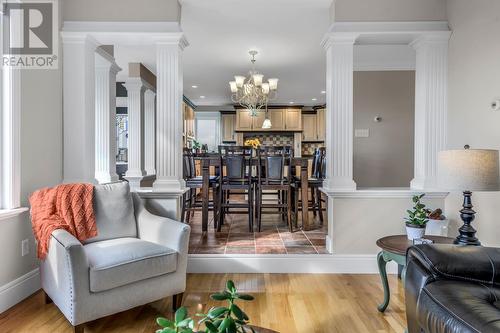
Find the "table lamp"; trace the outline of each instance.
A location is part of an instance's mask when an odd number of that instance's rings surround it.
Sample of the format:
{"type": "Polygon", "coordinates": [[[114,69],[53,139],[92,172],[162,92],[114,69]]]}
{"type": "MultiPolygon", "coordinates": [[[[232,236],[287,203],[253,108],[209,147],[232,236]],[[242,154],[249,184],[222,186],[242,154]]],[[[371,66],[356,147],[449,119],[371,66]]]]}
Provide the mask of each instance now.
{"type": "Polygon", "coordinates": [[[459,235],[453,243],[461,245],[481,245],[480,241],[475,236],[476,230],[470,225],[475,217],[475,212],[471,201],[472,191],[497,191],[500,189],[499,176],[499,154],[498,150],[469,149],[468,144],[465,149],[459,150],[449,150],[439,152],[438,161],[438,183],[440,188],[450,191],[462,191],[464,196],[463,207],[460,211],[460,216],[464,224],[459,229],[459,235]]]}

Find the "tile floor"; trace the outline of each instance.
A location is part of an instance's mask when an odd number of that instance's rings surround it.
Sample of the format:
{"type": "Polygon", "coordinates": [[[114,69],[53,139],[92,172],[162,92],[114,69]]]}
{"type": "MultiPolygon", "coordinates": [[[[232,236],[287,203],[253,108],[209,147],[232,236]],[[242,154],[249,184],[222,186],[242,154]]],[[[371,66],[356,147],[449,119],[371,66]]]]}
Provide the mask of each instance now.
{"type": "Polygon", "coordinates": [[[325,246],[325,240],[327,232],[326,219],[327,213],[323,212],[325,219],[325,224],[321,226],[318,218],[314,218],[312,213],[310,213],[310,220],[313,226],[311,231],[298,231],[291,233],[284,222],[280,219],[279,215],[264,215],[262,223],[262,232],[248,232],[248,215],[244,214],[232,214],[226,215],[226,219],[221,232],[216,232],[213,227],[213,218],[211,212],[209,219],[209,228],[207,233],[202,233],[201,224],[201,212],[195,212],[193,217],[190,222],[192,229],[189,247],[189,253],[194,254],[323,254],[327,253],[325,246]]]}

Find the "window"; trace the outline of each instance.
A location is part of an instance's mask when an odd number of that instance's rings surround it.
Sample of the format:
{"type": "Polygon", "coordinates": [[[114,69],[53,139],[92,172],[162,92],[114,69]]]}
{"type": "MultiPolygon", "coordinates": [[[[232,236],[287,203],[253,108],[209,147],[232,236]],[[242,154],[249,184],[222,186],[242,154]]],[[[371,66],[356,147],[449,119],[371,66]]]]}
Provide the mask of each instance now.
{"type": "Polygon", "coordinates": [[[207,145],[209,151],[217,151],[220,143],[220,116],[218,112],[195,112],[195,132],[196,140],[202,145],[207,145]]]}
{"type": "MultiPolygon", "coordinates": [[[[20,207],[20,124],[21,76],[20,69],[14,69],[0,66],[0,211],[14,209],[20,207]]],[[[0,55],[4,56],[2,47],[3,43],[2,36],[0,36],[0,55]]],[[[2,18],[4,13],[0,14],[0,26],[3,26],[2,18]]]]}

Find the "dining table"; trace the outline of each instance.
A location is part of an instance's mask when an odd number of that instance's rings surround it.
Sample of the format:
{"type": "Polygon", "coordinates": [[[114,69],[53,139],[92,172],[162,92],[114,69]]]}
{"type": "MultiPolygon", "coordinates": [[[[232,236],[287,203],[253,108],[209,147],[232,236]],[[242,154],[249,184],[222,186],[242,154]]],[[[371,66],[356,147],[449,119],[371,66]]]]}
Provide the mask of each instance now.
{"type": "MultiPolygon", "coordinates": [[[[202,187],[201,193],[203,198],[202,205],[202,231],[204,232],[208,231],[209,211],[209,193],[210,167],[220,168],[221,164],[221,159],[219,153],[199,153],[194,155],[194,159],[200,161],[201,165],[202,187]]],[[[302,157],[294,157],[290,159],[291,166],[294,166],[299,169],[301,185],[301,194],[302,198],[308,198],[308,158],[302,157]]],[[[309,219],[309,208],[307,203],[308,199],[306,199],[302,205],[302,229],[306,231],[310,230],[309,219]]],[[[257,157],[252,157],[252,165],[257,166],[259,161],[257,157]]]]}

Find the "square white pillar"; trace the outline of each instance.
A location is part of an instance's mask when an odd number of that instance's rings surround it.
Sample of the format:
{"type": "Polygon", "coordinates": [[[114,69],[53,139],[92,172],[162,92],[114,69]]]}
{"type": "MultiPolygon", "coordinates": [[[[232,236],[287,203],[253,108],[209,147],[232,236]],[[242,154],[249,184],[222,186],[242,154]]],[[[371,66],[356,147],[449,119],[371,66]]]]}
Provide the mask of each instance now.
{"type": "Polygon", "coordinates": [[[325,143],[326,149],[326,178],[324,187],[329,191],[349,191],[356,190],[356,184],[353,179],[353,53],[354,43],[358,35],[349,33],[331,33],[325,37],[322,43],[326,51],[327,64],[326,81],[326,139],[325,143]]]}
{"type": "Polygon", "coordinates": [[[164,40],[158,41],[156,45],[157,49],[157,96],[156,153],[156,180],[153,184],[153,191],[172,193],[183,193],[185,186],[182,173],[182,154],[183,142],[182,138],[183,124],[183,112],[182,108],[183,88],[182,57],[182,52],[187,43],[182,34],[164,40]]]}
{"type": "Polygon", "coordinates": [[[414,189],[424,190],[435,189],[437,185],[437,157],[439,151],[446,149],[447,123],[447,62],[448,42],[450,35],[449,31],[424,34],[410,44],[416,50],[415,108],[415,134],[414,143],[415,147],[414,176],[410,186],[414,189]]]}
{"type": "Polygon", "coordinates": [[[63,63],[63,121],[64,125],[63,174],[63,182],[96,182],[95,177],[95,51],[99,45],[96,40],[84,33],[68,33],[62,32],[63,52],[64,56],[63,63]]]}
{"type": "Polygon", "coordinates": [[[155,165],[156,161],[155,157],[156,151],[155,149],[156,145],[155,138],[156,140],[155,116],[156,118],[156,93],[153,91],[148,89],[145,93],[144,98],[144,118],[145,124],[144,135],[145,145],[144,150],[145,158],[145,170],[147,175],[156,175],[156,170],[155,165]]]}
{"type": "Polygon", "coordinates": [[[141,182],[146,174],[145,170],[144,147],[144,94],[147,88],[141,78],[135,77],[127,79],[124,85],[127,90],[128,134],[128,168],[125,177],[129,182],[132,188],[136,188],[140,187],[141,182]]]}
{"type": "Polygon", "coordinates": [[[122,69],[116,65],[114,58],[105,52],[98,48],[95,55],[95,133],[95,177],[99,183],[107,183],[117,181],[119,176],[116,173],[116,75],[122,69]]]}

